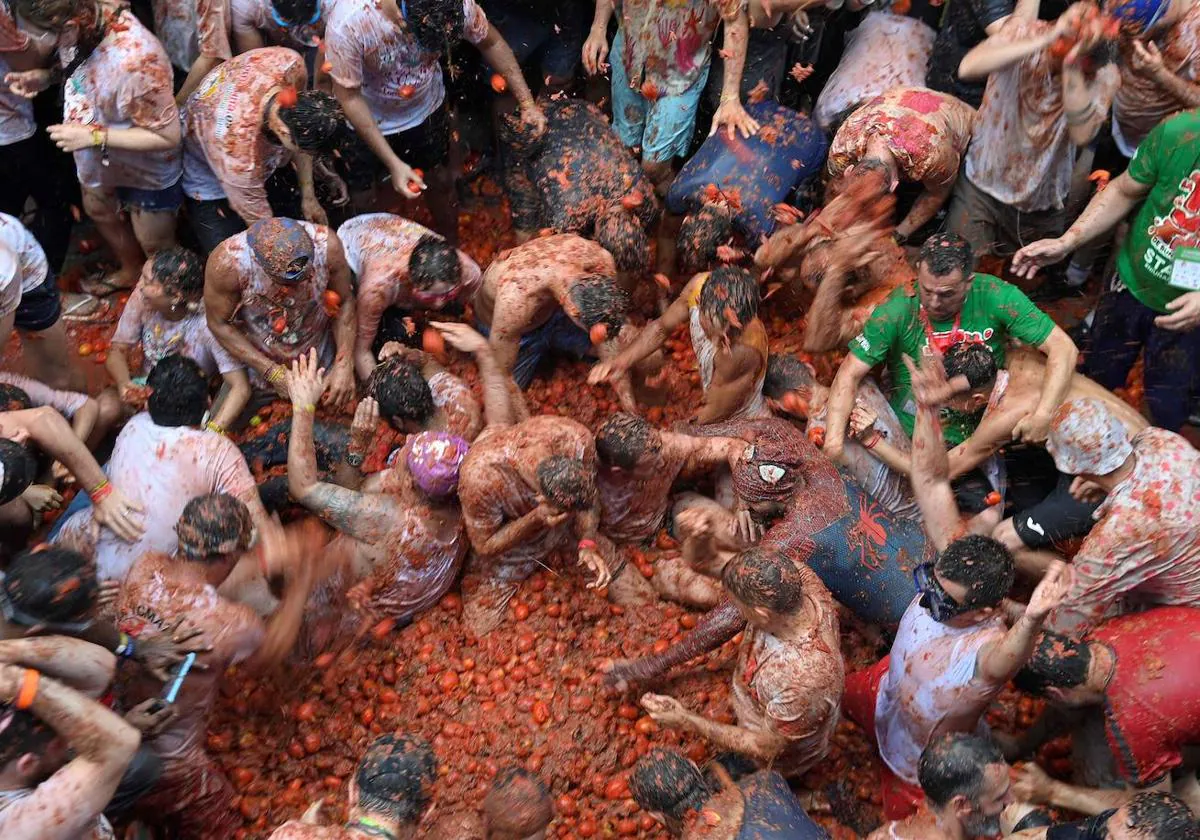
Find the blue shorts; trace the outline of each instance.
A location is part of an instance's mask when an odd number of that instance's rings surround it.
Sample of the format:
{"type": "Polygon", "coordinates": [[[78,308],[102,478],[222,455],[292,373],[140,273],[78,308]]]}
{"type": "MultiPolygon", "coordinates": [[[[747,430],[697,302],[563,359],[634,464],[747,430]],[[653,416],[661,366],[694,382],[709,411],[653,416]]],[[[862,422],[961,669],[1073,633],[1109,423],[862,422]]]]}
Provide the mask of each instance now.
{"type": "Polygon", "coordinates": [[[45,280],[36,289],[22,293],[21,301],[15,311],[14,322],[16,328],[28,332],[38,332],[48,329],[56,323],[61,315],[61,297],[53,271],[48,271],[45,280]]]}
{"type": "Polygon", "coordinates": [[[708,79],[710,67],[706,64],[690,87],[681,93],[661,96],[655,101],[648,101],[639,90],[630,89],[628,77],[621,59],[624,35],[619,29],[611,47],[613,115],[613,126],[622,142],[629,148],[641,148],[643,161],[653,163],[670,162],[674,157],[685,157],[690,147],[694,131],[698,105],[708,79]]]}
{"type": "MultiPolygon", "coordinates": [[[[527,388],[532,381],[538,365],[551,351],[564,352],[579,358],[595,357],[595,352],[588,333],[572,321],[562,310],[557,310],[547,322],[522,336],[520,340],[517,358],[511,376],[521,389],[527,388]]],[[[477,321],[476,326],[480,333],[486,337],[490,334],[490,329],[477,321]]]]}
{"type": "Polygon", "coordinates": [[[123,209],[135,209],[147,212],[176,212],[184,202],[184,193],[181,180],[171,186],[160,190],[149,190],[125,187],[116,187],[116,193],[123,209]]]}

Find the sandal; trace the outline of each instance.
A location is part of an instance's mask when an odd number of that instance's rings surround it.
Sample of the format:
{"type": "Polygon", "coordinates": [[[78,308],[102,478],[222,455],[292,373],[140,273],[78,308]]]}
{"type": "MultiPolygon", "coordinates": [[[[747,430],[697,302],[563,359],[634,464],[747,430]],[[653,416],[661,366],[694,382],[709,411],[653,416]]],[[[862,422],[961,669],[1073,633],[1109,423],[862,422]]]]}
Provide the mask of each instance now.
{"type": "Polygon", "coordinates": [[[113,321],[112,315],[113,307],[108,300],[88,294],[84,294],[65,292],[62,296],[62,318],[66,321],[80,323],[103,323],[113,321]]]}
{"type": "Polygon", "coordinates": [[[112,278],[117,275],[113,274],[106,274],[99,277],[86,277],[79,280],[80,289],[84,292],[97,298],[103,298],[116,293],[131,291],[136,285],[136,281],[129,285],[118,285],[112,278]]]}

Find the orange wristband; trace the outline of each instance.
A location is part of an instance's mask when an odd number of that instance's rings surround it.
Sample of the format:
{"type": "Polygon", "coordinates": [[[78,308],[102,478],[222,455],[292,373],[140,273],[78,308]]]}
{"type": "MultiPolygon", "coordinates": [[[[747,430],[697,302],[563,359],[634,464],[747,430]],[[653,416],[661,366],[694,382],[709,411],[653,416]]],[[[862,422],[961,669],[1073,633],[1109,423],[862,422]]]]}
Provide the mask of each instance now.
{"type": "Polygon", "coordinates": [[[14,704],[16,709],[21,710],[28,710],[32,705],[37,695],[40,677],[39,672],[33,669],[24,669],[21,686],[14,704]]]}

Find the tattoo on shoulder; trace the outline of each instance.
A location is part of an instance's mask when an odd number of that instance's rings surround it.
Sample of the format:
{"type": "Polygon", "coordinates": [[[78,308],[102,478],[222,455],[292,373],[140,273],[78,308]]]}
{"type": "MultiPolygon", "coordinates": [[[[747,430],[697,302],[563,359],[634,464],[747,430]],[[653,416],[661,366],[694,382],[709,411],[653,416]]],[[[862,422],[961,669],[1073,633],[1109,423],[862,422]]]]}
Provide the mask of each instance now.
{"type": "Polygon", "coordinates": [[[347,530],[361,511],[360,504],[362,494],[330,483],[318,483],[302,500],[304,505],[339,530],[347,530]]]}

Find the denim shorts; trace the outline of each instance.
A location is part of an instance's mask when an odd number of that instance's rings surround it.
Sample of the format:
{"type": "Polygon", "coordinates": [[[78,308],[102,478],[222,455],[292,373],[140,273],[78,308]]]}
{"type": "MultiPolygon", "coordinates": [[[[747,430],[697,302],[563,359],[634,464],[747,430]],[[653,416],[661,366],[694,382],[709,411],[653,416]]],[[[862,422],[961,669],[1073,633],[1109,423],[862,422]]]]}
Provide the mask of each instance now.
{"type": "Polygon", "coordinates": [[[123,209],[135,209],[147,212],[175,212],[182,206],[184,198],[181,180],[171,186],[160,190],[147,190],[138,188],[116,187],[116,193],[123,209]]]}
{"type": "Polygon", "coordinates": [[[61,297],[53,271],[48,271],[46,279],[36,288],[23,294],[14,316],[14,324],[18,329],[28,332],[38,332],[48,329],[56,323],[61,315],[61,297]]]}

